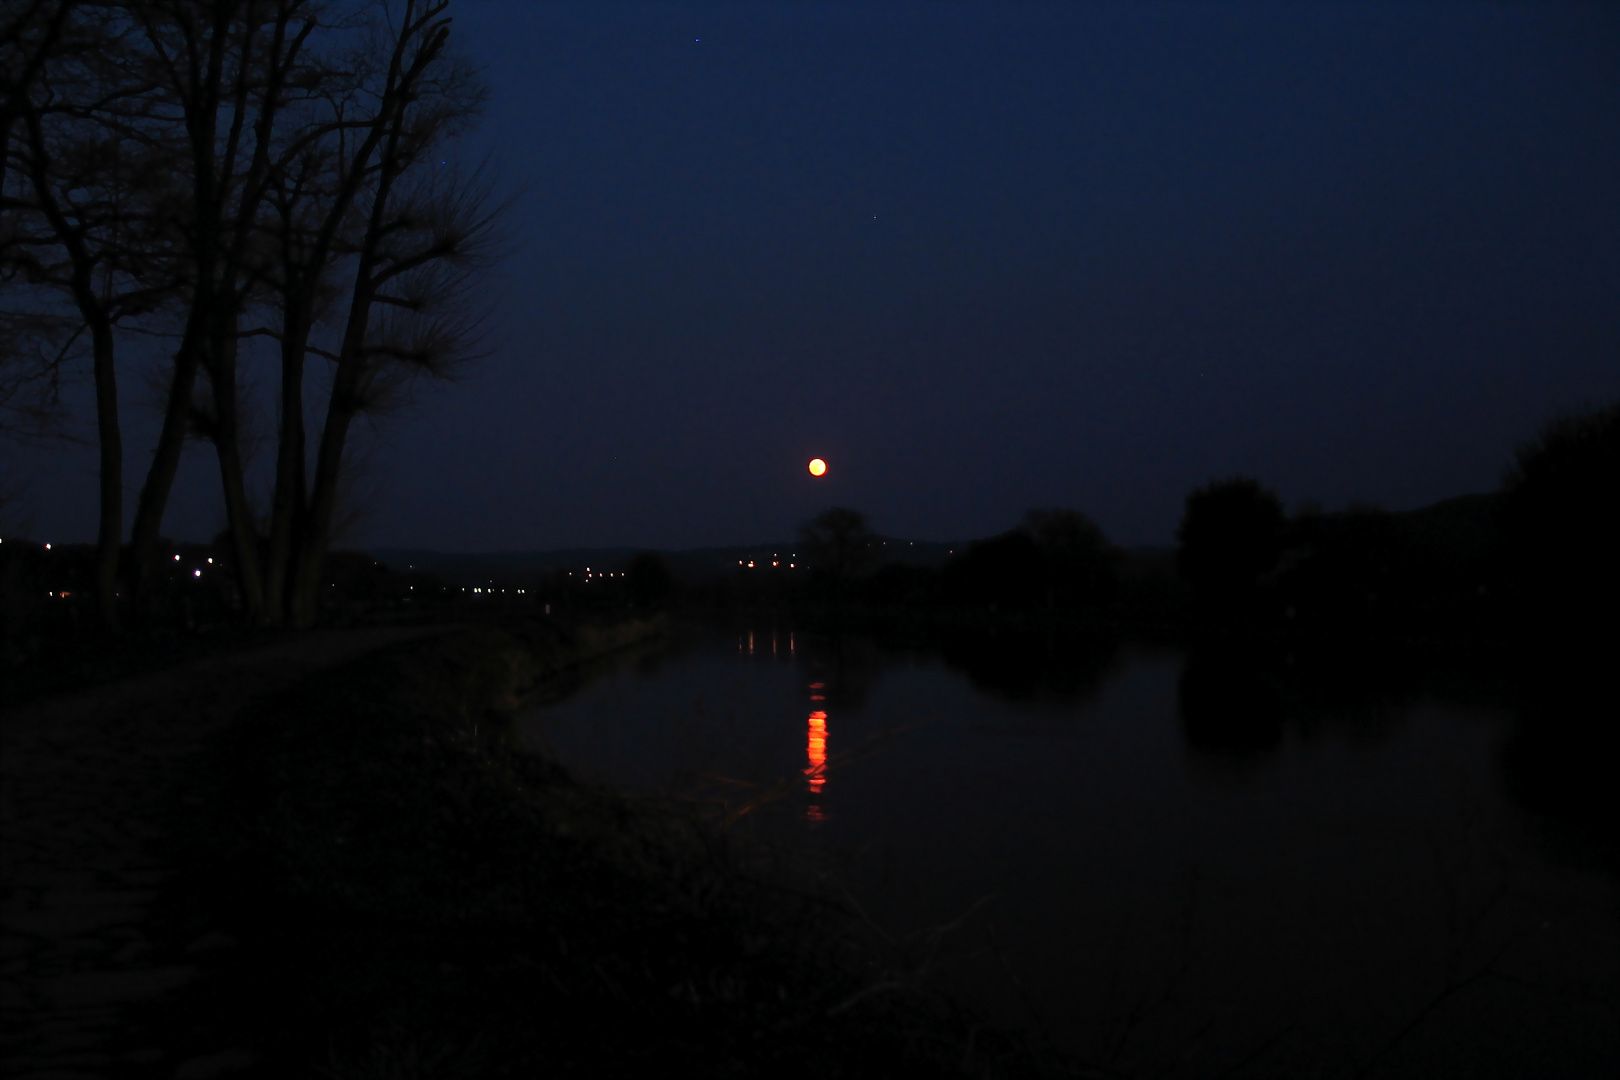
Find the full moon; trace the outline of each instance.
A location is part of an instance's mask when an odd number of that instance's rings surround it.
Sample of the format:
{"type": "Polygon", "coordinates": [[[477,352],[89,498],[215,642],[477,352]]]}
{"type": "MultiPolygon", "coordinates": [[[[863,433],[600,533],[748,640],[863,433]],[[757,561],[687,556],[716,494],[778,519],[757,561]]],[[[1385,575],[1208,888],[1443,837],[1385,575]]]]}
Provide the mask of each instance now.
{"type": "Polygon", "coordinates": [[[818,458],[810,460],[808,467],[810,473],[814,476],[822,476],[827,470],[827,466],[824,460],[818,458]]]}

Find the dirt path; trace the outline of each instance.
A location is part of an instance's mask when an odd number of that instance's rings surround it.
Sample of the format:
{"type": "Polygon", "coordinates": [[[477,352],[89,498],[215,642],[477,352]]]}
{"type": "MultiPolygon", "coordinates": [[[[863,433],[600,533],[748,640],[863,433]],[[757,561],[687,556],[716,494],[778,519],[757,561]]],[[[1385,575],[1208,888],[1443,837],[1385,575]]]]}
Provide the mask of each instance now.
{"type": "MultiPolygon", "coordinates": [[[[0,712],[0,1050],[0,1069],[9,1080],[65,1080],[121,1074],[171,1075],[187,1080],[225,1075],[248,1063],[244,1053],[226,1048],[210,1056],[176,1061],[176,1048],[155,1045],[130,1047],[127,1013],[132,1006],[153,1003],[197,978],[199,968],[161,956],[141,930],[171,871],[156,853],[163,796],[171,790],[187,757],[251,701],[315,671],[395,642],[444,631],[445,627],[388,627],[317,631],[241,653],[214,656],[179,667],[0,712]]],[[[191,951],[200,957],[213,943],[199,939],[191,951]]]]}

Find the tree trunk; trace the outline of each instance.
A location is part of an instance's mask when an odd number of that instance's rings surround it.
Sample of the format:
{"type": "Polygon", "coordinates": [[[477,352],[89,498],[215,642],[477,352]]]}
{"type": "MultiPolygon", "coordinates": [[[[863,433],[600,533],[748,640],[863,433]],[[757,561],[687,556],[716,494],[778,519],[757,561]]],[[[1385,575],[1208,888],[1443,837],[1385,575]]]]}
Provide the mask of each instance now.
{"type": "MultiPolygon", "coordinates": [[[[157,575],[155,551],[163,517],[189,429],[197,368],[208,341],[214,310],[214,291],[218,242],[218,217],[214,179],[214,142],[218,118],[218,93],[224,56],[219,25],[207,43],[207,63],[203,72],[191,71],[193,77],[201,76],[196,85],[176,87],[182,97],[194,172],[191,209],[194,219],[194,285],[185,331],[176,355],[163,424],[146,481],[141,492],[132,534],[131,558],[134,565],[136,609],[144,619],[148,614],[157,575]]],[[[222,5],[215,13],[216,22],[228,12],[222,5]]]]}
{"type": "Polygon", "coordinates": [[[95,568],[95,586],[98,611],[102,627],[107,633],[116,633],[120,624],[117,588],[122,530],[122,449],[118,407],[112,326],[98,308],[91,322],[94,380],[96,393],[100,475],[99,522],[95,568]]]}
{"type": "MultiPolygon", "coordinates": [[[[299,547],[293,593],[293,623],[305,629],[314,623],[317,612],[320,581],[327,551],[348,427],[358,411],[357,393],[364,363],[363,351],[374,294],[371,278],[372,262],[369,249],[361,258],[356,274],[353,298],[329,401],[316,463],[316,472],[302,541],[299,547]]],[[[376,229],[374,224],[367,248],[374,247],[376,229]]],[[[378,198],[387,199],[386,179],[378,198]]]]}
{"type": "MultiPolygon", "coordinates": [[[[41,209],[72,262],[71,291],[81,316],[91,330],[100,458],[99,524],[94,579],[99,618],[104,631],[116,632],[118,625],[117,578],[122,525],[122,451],[114,361],[115,347],[109,310],[97,296],[92,278],[96,260],[86,248],[84,230],[70,224],[52,192],[46,169],[47,153],[42,120],[37,110],[29,108],[22,114],[31,157],[31,180],[41,209]]],[[[11,119],[7,118],[6,138],[10,138],[11,119]]]]}
{"type": "Polygon", "coordinates": [[[292,610],[293,624],[301,629],[312,626],[318,612],[318,598],[324,561],[330,543],[330,530],[336,503],[336,488],[348,428],[354,416],[353,408],[329,408],[317,460],[316,479],[295,568],[292,610]]]}
{"type": "Polygon", "coordinates": [[[201,309],[194,307],[189,324],[175,357],[163,423],[147,476],[139,496],[131,539],[131,573],[133,577],[134,610],[138,618],[148,618],[157,571],[155,551],[167,502],[180,462],[188,427],[198,361],[201,309]]]}
{"type": "Polygon", "coordinates": [[[309,326],[304,298],[289,296],[283,327],[279,440],[269,545],[265,569],[265,610],[267,622],[278,625],[287,619],[291,605],[291,590],[296,577],[296,543],[305,526],[307,501],[306,478],[306,440],[302,396],[303,370],[309,326]]]}
{"type": "Polygon", "coordinates": [[[228,526],[231,534],[237,581],[248,617],[256,622],[263,621],[264,595],[258,532],[247,498],[241,457],[237,411],[236,361],[237,347],[235,314],[231,312],[218,317],[208,370],[216,415],[214,437],[221,477],[228,526]]]}

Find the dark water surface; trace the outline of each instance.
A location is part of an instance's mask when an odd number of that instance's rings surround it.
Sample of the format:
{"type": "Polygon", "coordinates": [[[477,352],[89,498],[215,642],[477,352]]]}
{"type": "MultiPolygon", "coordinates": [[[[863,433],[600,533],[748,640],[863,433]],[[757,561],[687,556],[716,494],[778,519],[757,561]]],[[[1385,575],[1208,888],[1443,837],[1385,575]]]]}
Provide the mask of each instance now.
{"type": "Polygon", "coordinates": [[[1620,890],[1599,842],[1508,795],[1516,708],[1497,688],[1363,660],[1307,672],[1303,663],[1087,640],[962,635],[901,647],[869,635],[816,633],[766,621],[739,629],[686,631],[667,651],[631,663],[523,720],[523,734],[589,780],[713,801],[717,813],[747,811],[732,827],[797,853],[924,961],[923,984],[968,997],[1004,1023],[1028,1027],[1072,1062],[1138,1076],[1614,1076],[1620,1063],[1620,890]]]}

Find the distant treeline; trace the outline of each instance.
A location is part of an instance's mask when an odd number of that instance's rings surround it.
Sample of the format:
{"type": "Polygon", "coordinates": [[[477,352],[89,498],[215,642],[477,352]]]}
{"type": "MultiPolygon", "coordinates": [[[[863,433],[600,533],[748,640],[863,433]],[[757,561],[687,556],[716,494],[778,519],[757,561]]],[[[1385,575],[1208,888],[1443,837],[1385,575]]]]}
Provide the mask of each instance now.
{"type": "Polygon", "coordinates": [[[694,590],[710,601],[780,600],[1041,616],[1224,633],[1434,639],[1611,637],[1620,596],[1620,405],[1555,420],[1517,453],[1497,492],[1459,496],[1422,509],[1396,513],[1365,505],[1330,514],[1309,507],[1289,516],[1276,494],[1252,477],[1215,480],[1187,495],[1174,554],[1117,548],[1081,511],[1033,509],[1019,525],[999,535],[962,545],[938,566],[885,557],[894,547],[873,533],[857,511],[836,507],[804,526],[798,552],[808,574],[740,569],[730,579],[694,590]]]}
{"type": "MultiPolygon", "coordinates": [[[[1620,602],[1620,404],[1550,422],[1535,441],[1519,449],[1497,492],[1461,496],[1406,513],[1359,506],[1334,514],[1308,508],[1289,515],[1275,494],[1253,477],[1216,480],[1188,494],[1175,549],[1121,549],[1081,511],[1032,509],[1018,525],[996,536],[952,545],[881,538],[858,511],[834,507],[806,524],[792,545],[667,553],[612,551],[450,558],[425,552],[333,553],[324,570],[319,606],[325,620],[384,611],[432,611],[460,605],[561,605],[571,611],[679,606],[693,608],[772,606],[1034,623],[1050,620],[1094,627],[1226,634],[1464,640],[1523,638],[1551,641],[1612,637],[1620,602]]],[[[22,663],[43,632],[87,630],[94,625],[92,546],[48,546],[8,537],[0,546],[0,643],[7,664],[22,663]]],[[[209,545],[163,545],[152,604],[159,622],[186,630],[239,622],[250,617],[238,591],[232,539],[224,534],[209,545]]]]}
{"type": "MultiPolygon", "coordinates": [[[[67,636],[94,636],[100,631],[94,587],[96,551],[92,544],[46,544],[8,536],[0,541],[0,666],[21,663],[51,639],[67,636]]],[[[157,571],[150,575],[146,628],[153,633],[205,631],[252,622],[243,603],[233,563],[234,547],[227,533],[208,543],[177,543],[162,539],[155,548],[157,571]]],[[[411,572],[398,573],[362,552],[332,552],[325,563],[316,607],[325,618],[422,603],[418,597],[442,604],[461,591],[439,577],[411,572]]]]}

